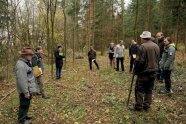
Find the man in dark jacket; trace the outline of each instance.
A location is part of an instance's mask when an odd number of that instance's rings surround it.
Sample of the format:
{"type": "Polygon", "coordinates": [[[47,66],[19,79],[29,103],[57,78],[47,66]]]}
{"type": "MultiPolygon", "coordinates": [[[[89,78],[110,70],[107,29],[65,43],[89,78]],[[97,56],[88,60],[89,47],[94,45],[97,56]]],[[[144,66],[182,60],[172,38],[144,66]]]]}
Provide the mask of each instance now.
{"type": "Polygon", "coordinates": [[[92,70],[92,62],[94,62],[98,70],[99,70],[99,66],[96,60],[96,52],[93,47],[92,45],[90,48],[90,52],[89,50],[88,55],[89,62],[90,70],[92,70]]]}
{"type": "MultiPolygon", "coordinates": [[[[164,36],[162,32],[158,32],[156,35],[156,41],[160,49],[160,55],[159,62],[161,60],[164,49],[164,36]]],[[[163,71],[159,68],[158,70],[157,79],[159,82],[163,82],[164,78],[164,76],[163,71]]],[[[160,68],[160,65],[159,66],[160,68]]]]}
{"type": "MultiPolygon", "coordinates": [[[[32,65],[33,67],[38,66],[42,73],[43,75],[44,69],[42,58],[43,50],[41,46],[39,46],[36,48],[36,52],[33,56],[32,61],[32,65]]],[[[41,75],[37,77],[36,76],[37,91],[37,95],[42,95],[42,98],[46,99],[50,98],[46,96],[44,92],[43,84],[42,75],[41,75]]]]}
{"type": "Polygon", "coordinates": [[[141,34],[143,35],[140,35],[142,44],[141,45],[139,48],[139,49],[136,60],[134,69],[134,73],[137,75],[137,79],[136,83],[135,92],[136,104],[130,108],[133,110],[138,111],[144,110],[143,109],[147,111],[149,110],[152,100],[152,90],[154,85],[155,75],[156,77],[156,72],[158,69],[158,64],[160,51],[158,45],[154,43],[150,40],[151,38],[151,33],[147,31],[145,31],[141,34]]]}
{"type": "Polygon", "coordinates": [[[129,49],[130,63],[130,68],[129,72],[132,72],[133,68],[134,62],[135,61],[138,49],[138,45],[137,44],[133,39],[131,45],[129,49]]]}
{"type": "Polygon", "coordinates": [[[65,57],[62,47],[63,46],[58,46],[54,53],[56,66],[56,79],[60,79],[61,77],[61,73],[63,65],[63,60],[65,57]]]}
{"type": "Polygon", "coordinates": [[[31,62],[33,54],[32,49],[29,47],[24,47],[19,53],[21,56],[17,62],[15,68],[16,80],[17,90],[19,94],[19,104],[18,116],[18,120],[19,124],[23,124],[27,121],[33,119],[27,115],[29,109],[32,96],[32,94],[36,92],[35,81],[34,74],[32,68],[31,62]]]}

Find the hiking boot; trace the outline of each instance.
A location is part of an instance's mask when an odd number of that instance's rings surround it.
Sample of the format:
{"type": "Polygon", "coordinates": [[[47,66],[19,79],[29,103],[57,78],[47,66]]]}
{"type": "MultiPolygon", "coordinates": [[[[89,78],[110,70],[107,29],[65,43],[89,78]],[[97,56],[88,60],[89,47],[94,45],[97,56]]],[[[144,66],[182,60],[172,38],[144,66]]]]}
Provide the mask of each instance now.
{"type": "Polygon", "coordinates": [[[173,94],[172,88],[170,91],[169,91],[165,89],[162,90],[161,89],[159,93],[162,94],[173,94]]]}
{"type": "Polygon", "coordinates": [[[158,83],[164,83],[164,81],[162,80],[157,80],[158,83]]]}
{"type": "Polygon", "coordinates": [[[47,95],[42,95],[42,98],[45,99],[49,99],[51,97],[45,96],[47,95]]]}
{"type": "Polygon", "coordinates": [[[42,94],[38,92],[36,94],[37,96],[41,96],[42,94]]]}
{"type": "Polygon", "coordinates": [[[26,116],[25,120],[26,119],[27,120],[31,120],[33,118],[30,116],[26,116]]]}
{"type": "Polygon", "coordinates": [[[141,112],[142,110],[142,108],[138,108],[136,105],[133,105],[128,107],[130,109],[128,110],[135,111],[141,112]]]}
{"type": "Polygon", "coordinates": [[[147,112],[148,112],[152,109],[149,107],[145,107],[144,105],[143,109],[147,112]]]}

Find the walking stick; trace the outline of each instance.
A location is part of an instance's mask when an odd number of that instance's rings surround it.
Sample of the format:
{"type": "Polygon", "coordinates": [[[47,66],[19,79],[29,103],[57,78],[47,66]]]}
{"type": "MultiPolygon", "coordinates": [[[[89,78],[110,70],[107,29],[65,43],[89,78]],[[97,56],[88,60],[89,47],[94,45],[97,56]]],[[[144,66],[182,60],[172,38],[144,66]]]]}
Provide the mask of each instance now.
{"type": "Polygon", "coordinates": [[[132,90],[132,88],[134,80],[135,74],[133,74],[131,84],[128,97],[127,106],[129,105],[130,98],[132,90]]]}

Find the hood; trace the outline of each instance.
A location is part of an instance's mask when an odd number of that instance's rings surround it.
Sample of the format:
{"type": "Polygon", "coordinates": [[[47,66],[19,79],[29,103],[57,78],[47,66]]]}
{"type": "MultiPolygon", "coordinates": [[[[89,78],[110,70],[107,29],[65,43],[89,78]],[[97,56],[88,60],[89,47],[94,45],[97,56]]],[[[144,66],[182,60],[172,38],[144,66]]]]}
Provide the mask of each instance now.
{"type": "Polygon", "coordinates": [[[171,46],[175,47],[175,44],[173,43],[172,43],[167,46],[171,46]]]}

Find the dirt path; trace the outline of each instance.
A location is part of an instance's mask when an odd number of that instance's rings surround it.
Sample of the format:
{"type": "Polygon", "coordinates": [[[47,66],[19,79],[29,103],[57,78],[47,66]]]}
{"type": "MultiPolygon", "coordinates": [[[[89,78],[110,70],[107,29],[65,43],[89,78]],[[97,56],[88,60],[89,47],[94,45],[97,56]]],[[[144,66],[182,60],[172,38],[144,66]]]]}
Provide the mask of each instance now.
{"type": "MultiPolygon", "coordinates": [[[[102,68],[98,71],[94,68],[93,72],[88,70],[88,65],[86,59],[82,60],[77,60],[73,69],[70,62],[67,64],[67,68],[63,71],[63,77],[60,81],[52,80],[50,75],[46,73],[44,77],[46,93],[51,97],[49,100],[44,100],[38,97],[34,97],[32,101],[32,105],[30,109],[30,114],[34,116],[33,124],[99,124],[123,124],[127,123],[148,124],[156,124],[175,123],[184,124],[186,115],[185,109],[186,107],[184,103],[186,102],[185,85],[185,72],[186,66],[178,66],[176,71],[174,74],[174,95],[171,97],[163,95],[159,95],[157,92],[164,85],[156,83],[155,88],[153,100],[152,111],[148,113],[142,112],[143,113],[133,112],[129,111],[126,106],[126,102],[128,93],[128,89],[130,84],[131,78],[131,74],[128,73],[128,64],[126,64],[126,73],[116,72],[111,68],[109,67],[106,56],[102,57],[98,57],[98,61],[102,68]]],[[[16,91],[0,104],[0,124],[13,124],[17,121],[17,116],[16,114],[18,106],[18,95],[16,91]]],[[[6,91],[11,89],[16,84],[10,83],[5,85],[0,95],[6,94],[6,91]]],[[[132,95],[132,102],[134,101],[133,94],[132,95]]],[[[127,58],[126,63],[130,63],[127,58]]]]}

